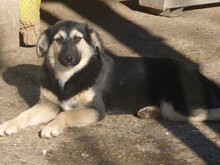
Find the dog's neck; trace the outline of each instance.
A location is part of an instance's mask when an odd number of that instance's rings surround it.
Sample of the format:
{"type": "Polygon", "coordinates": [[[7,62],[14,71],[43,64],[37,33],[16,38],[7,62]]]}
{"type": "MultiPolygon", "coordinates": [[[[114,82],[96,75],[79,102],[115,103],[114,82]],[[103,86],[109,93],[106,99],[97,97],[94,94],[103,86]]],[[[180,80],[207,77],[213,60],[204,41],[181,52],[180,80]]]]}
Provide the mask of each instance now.
{"type": "Polygon", "coordinates": [[[86,90],[90,87],[95,84],[96,80],[100,73],[102,68],[102,59],[97,56],[92,56],[88,61],[80,70],[78,66],[78,68],[70,70],[67,69],[66,72],[58,73],[56,72],[56,68],[53,68],[50,64],[46,58],[43,67],[43,69],[44,75],[42,79],[42,85],[43,87],[48,89],[54,93],[58,98],[60,101],[65,100],[66,100],[84,90],[86,90]]]}
{"type": "Polygon", "coordinates": [[[78,65],[74,66],[75,67],[70,66],[68,67],[64,66],[57,61],[54,65],[55,75],[57,78],[59,82],[60,87],[63,88],[65,84],[72,76],[78,72],[79,72],[86,67],[86,64],[87,66],[90,60],[90,57],[86,57],[88,58],[83,58],[78,65]]]}

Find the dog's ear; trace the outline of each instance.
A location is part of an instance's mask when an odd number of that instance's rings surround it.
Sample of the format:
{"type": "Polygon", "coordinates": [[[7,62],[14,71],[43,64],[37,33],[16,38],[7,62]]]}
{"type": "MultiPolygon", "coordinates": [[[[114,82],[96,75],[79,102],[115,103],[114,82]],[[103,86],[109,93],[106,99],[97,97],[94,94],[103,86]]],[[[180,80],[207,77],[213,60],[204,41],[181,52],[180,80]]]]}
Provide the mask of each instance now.
{"type": "Polygon", "coordinates": [[[47,54],[49,46],[49,40],[48,36],[47,31],[44,31],[39,38],[36,46],[37,55],[40,59],[40,57],[44,57],[45,55],[46,54],[47,54]]]}
{"type": "Polygon", "coordinates": [[[95,30],[94,28],[87,24],[86,25],[87,31],[88,31],[90,36],[91,42],[91,43],[95,49],[99,54],[103,55],[105,54],[104,49],[103,42],[99,35],[95,30]]]}

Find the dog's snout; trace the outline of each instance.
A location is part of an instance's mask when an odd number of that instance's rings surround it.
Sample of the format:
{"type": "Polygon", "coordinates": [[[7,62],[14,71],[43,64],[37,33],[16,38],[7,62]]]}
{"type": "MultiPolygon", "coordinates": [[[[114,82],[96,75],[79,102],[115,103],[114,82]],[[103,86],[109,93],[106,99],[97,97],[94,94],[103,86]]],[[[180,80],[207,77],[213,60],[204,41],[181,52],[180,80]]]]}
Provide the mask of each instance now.
{"type": "Polygon", "coordinates": [[[65,61],[69,63],[71,63],[73,59],[72,55],[67,55],[65,56],[64,57],[65,61]]]}

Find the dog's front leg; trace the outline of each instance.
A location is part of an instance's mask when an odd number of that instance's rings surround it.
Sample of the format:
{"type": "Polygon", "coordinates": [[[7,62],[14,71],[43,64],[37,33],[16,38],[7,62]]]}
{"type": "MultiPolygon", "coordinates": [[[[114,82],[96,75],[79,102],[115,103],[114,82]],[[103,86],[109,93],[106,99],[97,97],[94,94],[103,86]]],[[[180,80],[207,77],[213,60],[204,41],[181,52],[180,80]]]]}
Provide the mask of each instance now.
{"type": "Polygon", "coordinates": [[[86,126],[93,123],[97,121],[99,117],[99,115],[96,109],[92,108],[87,108],[81,107],[73,110],[61,112],[58,116],[45,127],[42,129],[41,133],[41,137],[44,138],[51,138],[60,134],[65,128],[72,127],[81,127],[86,126]]]}
{"type": "Polygon", "coordinates": [[[16,132],[20,129],[30,126],[36,125],[41,123],[45,123],[50,121],[56,117],[57,113],[59,113],[59,108],[55,105],[47,101],[40,101],[37,104],[28,110],[23,112],[15,118],[4,123],[0,125],[0,136],[2,136],[5,134],[9,135],[16,132]]]}

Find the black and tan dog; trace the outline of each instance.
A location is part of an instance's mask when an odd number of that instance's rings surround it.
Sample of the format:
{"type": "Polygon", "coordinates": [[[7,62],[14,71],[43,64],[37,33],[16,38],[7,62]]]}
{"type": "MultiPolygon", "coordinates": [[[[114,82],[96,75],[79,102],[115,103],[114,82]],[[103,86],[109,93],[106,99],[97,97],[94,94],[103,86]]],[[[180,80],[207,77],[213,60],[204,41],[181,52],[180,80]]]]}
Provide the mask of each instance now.
{"type": "Polygon", "coordinates": [[[173,60],[160,58],[156,59],[128,57],[113,57],[105,54],[102,42],[96,31],[88,25],[70,21],[66,21],[57,24],[49,28],[42,33],[37,45],[37,55],[44,58],[43,68],[41,83],[42,83],[40,91],[41,93],[39,102],[34,106],[13,119],[0,125],[0,135],[9,134],[13,133],[20,129],[37,124],[49,122],[47,126],[42,129],[41,136],[47,138],[59,135],[66,127],[83,127],[102,119],[106,113],[116,114],[117,113],[129,113],[136,114],[140,117],[154,117],[155,114],[159,114],[165,118],[174,121],[193,121],[220,120],[220,89],[212,82],[200,74],[197,68],[193,66],[189,66],[173,60]]]}

